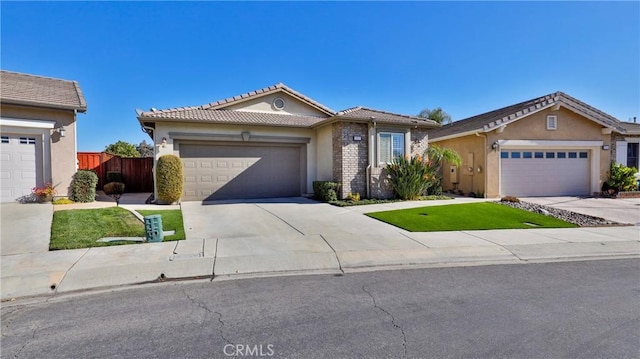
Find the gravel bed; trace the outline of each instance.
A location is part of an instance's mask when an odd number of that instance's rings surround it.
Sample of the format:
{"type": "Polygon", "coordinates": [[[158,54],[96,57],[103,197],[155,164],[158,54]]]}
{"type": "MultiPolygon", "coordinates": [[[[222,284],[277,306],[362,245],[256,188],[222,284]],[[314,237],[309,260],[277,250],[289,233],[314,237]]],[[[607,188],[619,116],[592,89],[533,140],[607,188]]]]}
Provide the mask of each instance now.
{"type": "Polygon", "coordinates": [[[591,216],[560,209],[550,207],[522,201],[518,203],[514,202],[497,202],[511,207],[551,216],[577,225],[583,227],[608,226],[617,225],[621,225],[620,223],[608,220],[598,217],[591,216]]]}

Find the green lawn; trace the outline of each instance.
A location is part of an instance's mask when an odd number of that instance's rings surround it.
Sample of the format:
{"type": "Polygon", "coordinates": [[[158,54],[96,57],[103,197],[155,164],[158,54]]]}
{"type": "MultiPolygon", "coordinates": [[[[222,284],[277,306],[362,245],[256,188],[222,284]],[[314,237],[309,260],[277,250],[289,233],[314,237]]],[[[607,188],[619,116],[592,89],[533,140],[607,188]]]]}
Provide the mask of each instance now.
{"type": "Polygon", "coordinates": [[[578,226],[552,217],[517,209],[495,203],[485,202],[482,203],[459,204],[436,206],[368,213],[366,215],[412,232],[448,231],[465,230],[510,229],[547,228],[573,228],[578,226]]]}
{"type": "MultiPolygon", "coordinates": [[[[51,234],[50,250],[83,248],[126,244],[130,244],[133,242],[112,242],[106,243],[96,242],[99,238],[110,237],[145,237],[144,224],[129,211],[119,207],[108,207],[110,208],[92,209],[64,210],[54,212],[51,234]]],[[[176,235],[164,237],[165,241],[185,239],[181,210],[160,210],[158,211],[139,211],[142,215],[162,214],[163,230],[176,230],[176,235]]]]}

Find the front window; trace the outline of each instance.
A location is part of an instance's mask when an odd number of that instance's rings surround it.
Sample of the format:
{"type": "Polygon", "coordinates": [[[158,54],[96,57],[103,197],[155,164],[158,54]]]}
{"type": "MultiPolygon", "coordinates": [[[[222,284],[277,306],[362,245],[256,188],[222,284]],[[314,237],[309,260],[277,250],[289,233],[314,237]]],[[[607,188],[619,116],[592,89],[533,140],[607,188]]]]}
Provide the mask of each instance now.
{"type": "Polygon", "coordinates": [[[638,143],[628,143],[627,146],[627,167],[633,167],[638,168],[638,160],[639,148],[640,144],[638,143]]]}
{"type": "Polygon", "coordinates": [[[379,133],[378,137],[379,151],[379,159],[378,163],[389,163],[398,157],[405,155],[405,148],[404,141],[405,137],[404,133],[379,133]]]}

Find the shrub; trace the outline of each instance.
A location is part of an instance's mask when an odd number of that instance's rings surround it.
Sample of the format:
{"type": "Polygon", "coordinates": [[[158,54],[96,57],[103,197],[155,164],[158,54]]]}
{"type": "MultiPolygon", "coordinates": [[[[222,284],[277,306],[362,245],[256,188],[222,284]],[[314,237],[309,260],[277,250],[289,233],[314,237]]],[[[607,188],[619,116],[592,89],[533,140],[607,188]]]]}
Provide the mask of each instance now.
{"type": "Polygon", "coordinates": [[[338,199],[337,192],[339,188],[339,183],[328,181],[314,181],[313,184],[314,193],[314,197],[319,200],[326,202],[335,201],[338,199]]]}
{"type": "Polygon", "coordinates": [[[98,177],[96,173],[92,171],[88,170],[79,170],[74,174],[71,187],[71,195],[70,199],[76,202],[80,202],[84,203],[91,202],[95,201],[96,195],[96,186],[98,181],[98,177]]]}
{"type": "Polygon", "coordinates": [[[73,204],[74,202],[71,200],[67,198],[59,198],[52,201],[52,204],[57,205],[73,204]]]}
{"type": "Polygon", "coordinates": [[[156,166],[156,183],[158,195],[158,200],[165,203],[172,203],[177,201],[181,198],[183,189],[183,169],[181,159],[174,155],[163,155],[158,160],[156,166]]]}
{"type": "Polygon", "coordinates": [[[125,184],[120,182],[109,182],[103,186],[103,190],[106,194],[115,199],[116,202],[119,207],[119,201],[125,189],[125,184]]]}
{"type": "Polygon", "coordinates": [[[121,172],[112,171],[108,171],[106,175],[106,182],[108,183],[115,182],[119,182],[123,183],[123,177],[121,172]]]}
{"type": "Polygon", "coordinates": [[[360,201],[361,198],[359,193],[349,193],[347,197],[348,200],[353,201],[355,202],[360,201]]]}
{"type": "Polygon", "coordinates": [[[429,168],[432,177],[431,181],[432,183],[427,189],[427,195],[442,195],[442,166],[445,161],[451,165],[460,166],[461,162],[461,158],[459,154],[453,150],[433,144],[431,144],[424,153],[424,156],[426,160],[426,164],[429,168]]]}
{"type": "Polygon", "coordinates": [[[611,165],[609,173],[609,178],[607,182],[609,188],[613,189],[617,191],[633,191],[638,189],[637,181],[634,175],[638,172],[636,168],[630,167],[625,166],[621,164],[613,162],[611,165]]]}
{"type": "Polygon", "coordinates": [[[400,199],[407,200],[417,200],[426,193],[428,188],[434,184],[435,175],[430,167],[423,160],[421,156],[407,157],[400,156],[391,163],[387,165],[386,169],[389,176],[389,181],[396,194],[400,199]]]}
{"type": "Polygon", "coordinates": [[[506,202],[519,203],[520,201],[517,197],[513,196],[506,196],[501,198],[501,202],[506,202]]]}
{"type": "Polygon", "coordinates": [[[124,193],[125,188],[125,184],[120,182],[109,182],[103,186],[103,191],[108,195],[120,195],[124,193]]]}

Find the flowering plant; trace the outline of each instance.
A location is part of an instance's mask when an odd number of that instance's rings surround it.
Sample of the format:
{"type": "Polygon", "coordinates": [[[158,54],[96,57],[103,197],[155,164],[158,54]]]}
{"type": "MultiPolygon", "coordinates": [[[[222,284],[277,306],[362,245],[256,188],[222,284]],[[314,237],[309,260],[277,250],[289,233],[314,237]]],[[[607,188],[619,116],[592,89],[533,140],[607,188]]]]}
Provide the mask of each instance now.
{"type": "Polygon", "coordinates": [[[32,189],[32,193],[36,196],[48,196],[46,195],[54,196],[56,193],[56,191],[52,184],[53,183],[47,183],[42,187],[35,187],[32,189]]]}

